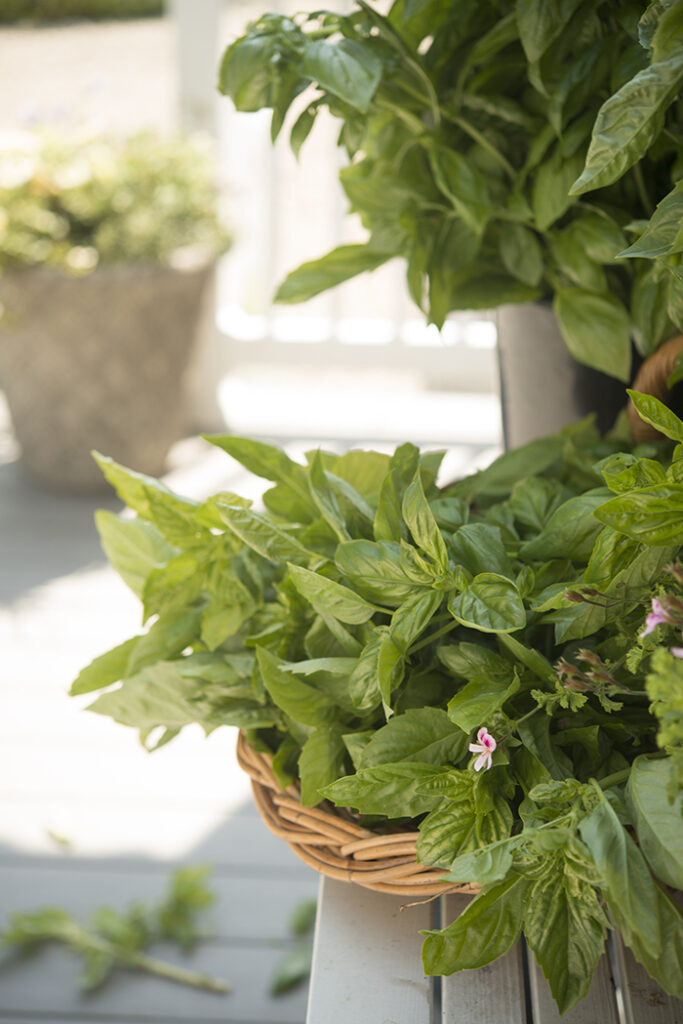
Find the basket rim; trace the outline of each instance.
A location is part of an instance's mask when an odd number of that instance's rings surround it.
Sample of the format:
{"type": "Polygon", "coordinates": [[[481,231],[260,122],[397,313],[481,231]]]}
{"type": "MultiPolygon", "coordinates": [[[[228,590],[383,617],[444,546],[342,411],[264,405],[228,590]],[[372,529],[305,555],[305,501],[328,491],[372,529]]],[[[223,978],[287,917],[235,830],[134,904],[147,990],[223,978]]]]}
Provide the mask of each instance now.
{"type": "Polygon", "coordinates": [[[301,805],[299,784],[295,782],[282,790],[272,768],[272,755],[253,749],[242,730],[238,734],[236,754],[239,765],[250,777],[254,799],[260,815],[271,832],[285,841],[301,860],[323,875],[386,893],[431,898],[448,893],[457,892],[475,895],[482,887],[473,883],[454,883],[443,880],[445,870],[420,864],[417,859],[416,846],[419,834],[416,830],[375,832],[363,827],[345,815],[343,810],[326,801],[314,807],[301,805]]]}

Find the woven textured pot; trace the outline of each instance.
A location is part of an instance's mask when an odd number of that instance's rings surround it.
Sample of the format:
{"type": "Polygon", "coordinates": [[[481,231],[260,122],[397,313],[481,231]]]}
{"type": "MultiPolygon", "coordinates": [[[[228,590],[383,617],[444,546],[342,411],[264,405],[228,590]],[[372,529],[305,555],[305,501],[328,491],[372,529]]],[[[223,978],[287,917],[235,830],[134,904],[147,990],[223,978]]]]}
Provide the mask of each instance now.
{"type": "MultiPolygon", "coordinates": [[[[667,383],[668,378],[683,347],[683,334],[670,339],[645,360],[639,370],[632,386],[635,391],[654,396],[666,405],[670,402],[672,392],[667,383]]],[[[638,443],[651,440],[661,440],[663,435],[639,417],[633,403],[629,400],[627,411],[629,425],[633,439],[638,443]]]]}
{"type": "Polygon", "coordinates": [[[155,476],[163,472],[169,447],[186,433],[188,424],[184,378],[194,341],[203,288],[211,271],[208,267],[186,271],[163,267],[115,266],[81,277],[68,276],[54,269],[39,268],[8,273],[0,279],[0,295],[6,311],[0,330],[0,388],[5,392],[25,468],[46,483],[75,490],[109,489],[89,452],[95,449],[136,470],[155,476]]]}
{"type": "Polygon", "coordinates": [[[285,841],[304,862],[321,873],[342,881],[353,882],[371,890],[420,898],[451,892],[477,893],[480,887],[475,885],[442,882],[445,869],[425,867],[416,861],[417,831],[376,833],[359,826],[348,814],[326,801],[314,808],[301,806],[298,786],[294,784],[282,790],[272,770],[270,755],[255,751],[240,732],[237,748],[238,763],[250,775],[255,803],[265,823],[274,834],[285,841]]]}

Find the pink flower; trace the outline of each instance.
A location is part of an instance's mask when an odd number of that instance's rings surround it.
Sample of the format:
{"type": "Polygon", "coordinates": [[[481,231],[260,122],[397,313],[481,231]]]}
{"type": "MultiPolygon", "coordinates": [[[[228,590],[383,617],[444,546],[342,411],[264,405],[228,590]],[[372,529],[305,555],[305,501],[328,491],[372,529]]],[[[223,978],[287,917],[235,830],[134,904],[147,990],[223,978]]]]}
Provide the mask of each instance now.
{"type": "Polygon", "coordinates": [[[674,646],[674,647],[669,648],[670,653],[677,658],[683,659],[683,647],[678,647],[674,646]]]}
{"type": "Polygon", "coordinates": [[[469,752],[479,754],[474,764],[474,770],[478,772],[483,768],[489,769],[492,765],[492,754],[495,750],[497,745],[496,740],[490,735],[485,727],[481,727],[477,733],[477,737],[478,743],[473,743],[469,744],[469,752]]]}
{"type": "Polygon", "coordinates": [[[642,638],[653,632],[656,627],[661,624],[670,623],[672,620],[670,615],[658,598],[652,598],[652,611],[648,615],[646,619],[645,629],[641,632],[640,637],[642,638]]]}

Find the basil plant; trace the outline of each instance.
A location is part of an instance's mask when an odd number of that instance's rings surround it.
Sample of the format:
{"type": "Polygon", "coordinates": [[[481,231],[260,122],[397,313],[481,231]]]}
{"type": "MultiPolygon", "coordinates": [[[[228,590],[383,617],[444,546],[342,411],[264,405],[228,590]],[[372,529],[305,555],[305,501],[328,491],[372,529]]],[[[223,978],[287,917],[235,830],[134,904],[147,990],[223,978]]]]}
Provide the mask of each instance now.
{"type": "Polygon", "coordinates": [[[631,374],[632,340],[643,357],[683,326],[683,149],[679,93],[683,79],[683,0],[480,0],[394,0],[386,16],[359,0],[350,14],[323,11],[290,17],[266,13],[225,51],[218,84],[241,112],[272,108],[272,139],[278,136],[292,107],[288,139],[297,155],[321,110],[326,109],[340,124],[338,143],[350,161],[339,174],[352,211],[358,213],[369,237],[365,244],[345,245],[293,271],[281,285],[276,299],[296,303],[400,255],[406,260],[409,293],[431,322],[441,326],[449,311],[550,299],[568,349],[576,359],[627,382],[631,374]]]}
{"type": "Polygon", "coordinates": [[[445,974],[490,963],[525,935],[563,1012],[585,996],[612,925],[665,990],[683,997],[683,919],[670,891],[683,889],[681,830],[683,773],[683,423],[654,398],[633,395],[640,414],[678,444],[650,443],[624,452],[618,435],[601,438],[589,420],[500,456],[489,468],[444,487],[436,484],[441,454],[402,444],[391,456],[371,451],[310,452],[302,465],[267,443],[226,435],[208,439],[271,484],[260,508],[231,492],[195,502],[100,455],[99,465],[135,516],[97,513],[103,546],[113,566],[142,601],[146,629],[88,664],[73,683],[72,694],[99,693],[90,709],[138,729],[149,750],[164,745],[192,722],[205,728],[238,727],[256,749],[268,752],[282,787],[297,781],[303,805],[337,804],[370,829],[418,831],[417,858],[455,882],[477,883],[482,889],[456,921],[425,936],[424,965],[429,974],[445,974]]]}

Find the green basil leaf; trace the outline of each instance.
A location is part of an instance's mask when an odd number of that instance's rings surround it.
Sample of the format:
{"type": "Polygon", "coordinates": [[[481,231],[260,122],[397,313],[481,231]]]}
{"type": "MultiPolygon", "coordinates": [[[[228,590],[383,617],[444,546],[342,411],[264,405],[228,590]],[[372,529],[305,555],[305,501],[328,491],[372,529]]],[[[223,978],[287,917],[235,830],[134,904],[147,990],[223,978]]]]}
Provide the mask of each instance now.
{"type": "Polygon", "coordinates": [[[602,522],[646,545],[655,546],[683,543],[683,484],[669,483],[631,492],[612,499],[595,511],[595,515],[602,522]]]}
{"type": "Polygon", "coordinates": [[[680,3],[673,2],[662,12],[651,40],[652,56],[655,62],[665,61],[670,58],[683,56],[683,12],[680,3]]]}
{"type": "Polygon", "coordinates": [[[248,509],[220,504],[216,505],[224,522],[246,545],[264,557],[276,562],[288,561],[297,564],[308,564],[313,556],[311,552],[298,542],[293,536],[261,514],[248,509]]]}
{"type": "Polygon", "coordinates": [[[418,787],[424,781],[445,773],[448,769],[417,762],[400,762],[396,764],[386,764],[360,770],[354,775],[343,778],[324,788],[324,796],[339,806],[353,807],[363,814],[378,814],[390,817],[414,817],[434,808],[440,798],[421,794],[418,787]]]}
{"type": "Polygon", "coordinates": [[[307,46],[302,63],[302,72],[322,87],[362,112],[367,111],[382,76],[383,64],[372,46],[354,40],[344,39],[338,42],[318,40],[312,42],[307,46]]]}
{"type": "Polygon", "coordinates": [[[655,899],[653,911],[657,916],[660,923],[662,938],[662,948],[659,954],[654,955],[650,953],[639,932],[625,930],[619,916],[618,896],[608,898],[609,906],[626,942],[631,948],[636,958],[646,969],[649,975],[656,980],[666,992],[679,999],[683,999],[683,915],[672,899],[660,887],[655,887],[655,899]]]}
{"type": "Polygon", "coordinates": [[[451,925],[440,931],[426,931],[421,933],[427,937],[423,947],[423,963],[426,975],[449,975],[457,971],[482,967],[508,952],[520,938],[525,901],[529,886],[529,882],[517,874],[482,890],[451,925]]]}
{"type": "Polygon", "coordinates": [[[256,440],[230,435],[201,435],[210,443],[220,448],[237,461],[253,474],[271,481],[287,486],[310,506],[311,502],[307,481],[305,468],[291,459],[282,449],[256,440]]]}
{"type": "Polygon", "coordinates": [[[449,489],[449,493],[461,494],[468,502],[478,497],[499,498],[507,497],[515,484],[522,479],[542,473],[561,456],[565,440],[559,435],[533,440],[532,441],[500,456],[488,467],[458,482],[449,489]]]}
{"type": "Polygon", "coordinates": [[[605,102],[598,113],[584,169],[572,188],[572,196],[609,185],[616,181],[645,154],[662,129],[666,109],[675,97],[683,80],[683,64],[678,55],[667,60],[654,63],[640,71],[605,102]]]}
{"type": "Polygon", "coordinates": [[[683,422],[676,414],[653,395],[639,393],[630,389],[626,390],[640,418],[671,439],[683,443],[683,422]]]}
{"type": "Polygon", "coordinates": [[[345,773],[346,750],[342,737],[341,727],[337,726],[318,727],[311,735],[303,746],[299,759],[299,775],[301,782],[301,802],[303,806],[314,806],[324,800],[321,790],[338,779],[345,773]]]}
{"type": "Polygon", "coordinates": [[[351,701],[360,713],[368,712],[374,709],[379,705],[381,700],[379,670],[379,661],[382,644],[387,634],[381,631],[367,643],[360,654],[348,680],[348,690],[351,701]]]}
{"type": "Polygon", "coordinates": [[[512,578],[514,573],[510,560],[506,552],[499,527],[485,523],[469,523],[459,528],[450,540],[449,546],[452,557],[469,572],[473,574],[490,571],[512,578]]]}
{"type": "Polygon", "coordinates": [[[258,664],[265,687],[272,700],[282,711],[296,722],[311,726],[327,724],[337,716],[338,710],[330,697],[308,684],[296,678],[291,672],[283,670],[279,659],[269,651],[262,647],[257,647],[258,664]]]}
{"type": "Polygon", "coordinates": [[[517,588],[513,582],[496,573],[479,573],[461,593],[453,595],[449,600],[448,609],[456,620],[462,624],[484,632],[510,632],[523,628],[526,624],[526,613],[517,588]]]}
{"type": "Polygon", "coordinates": [[[466,642],[456,644],[441,646],[437,649],[437,655],[444,666],[454,675],[467,680],[474,676],[487,678],[506,686],[512,681],[514,674],[514,669],[510,662],[503,658],[498,654],[481,645],[466,642]]]}
{"type": "Polygon", "coordinates": [[[168,543],[154,525],[141,519],[126,520],[106,510],[98,510],[95,514],[95,522],[100,535],[102,546],[109,562],[138,598],[142,598],[146,582],[153,570],[164,566],[177,553],[177,549],[168,543]]]}
{"type": "Polygon", "coordinates": [[[524,543],[520,550],[521,558],[528,560],[543,560],[562,557],[568,555],[575,561],[582,562],[589,557],[596,539],[601,529],[601,524],[595,517],[595,511],[611,498],[608,490],[602,488],[569,499],[557,508],[550,517],[541,533],[536,537],[524,543]]]}
{"type": "Polygon", "coordinates": [[[542,531],[551,515],[569,496],[566,490],[559,481],[540,477],[532,477],[514,484],[508,503],[516,520],[525,526],[534,529],[537,533],[542,531]]]}
{"type": "Polygon", "coordinates": [[[360,755],[359,768],[367,768],[386,763],[408,761],[441,765],[445,762],[456,763],[466,752],[468,736],[455,726],[443,710],[431,707],[410,709],[391,718],[387,724],[376,731],[360,755]]]}
{"type": "Polygon", "coordinates": [[[275,301],[285,303],[296,303],[305,301],[359,274],[374,270],[392,257],[395,253],[379,251],[366,244],[352,244],[338,247],[317,260],[305,262],[293,271],[289,273],[276,292],[275,301]]]}
{"type": "Polygon", "coordinates": [[[626,791],[627,802],[634,821],[640,847],[654,874],[666,884],[678,890],[683,890],[683,793],[679,791],[675,801],[669,802],[669,793],[673,788],[672,759],[652,760],[640,755],[633,763],[626,791]]]}
{"type": "Polygon", "coordinates": [[[630,330],[630,318],[624,306],[611,293],[595,294],[582,288],[560,288],[556,290],[553,306],[563,338],[571,355],[578,361],[624,381],[629,380],[631,365],[630,330]]]}
{"type": "Polygon", "coordinates": [[[610,906],[627,943],[633,934],[638,935],[638,940],[651,956],[658,956],[662,950],[662,934],[657,908],[657,888],[642,854],[622,825],[608,800],[601,794],[600,802],[579,825],[579,831],[604,882],[610,906]]]}
{"type": "Polygon", "coordinates": [[[681,221],[683,217],[683,181],[679,181],[668,195],[659,202],[645,230],[633,244],[619,253],[619,257],[630,257],[654,259],[671,253],[683,251],[683,240],[680,236],[681,221]]]}
{"type": "Polygon", "coordinates": [[[331,487],[326,475],[320,451],[316,451],[311,460],[309,470],[310,491],[314,501],[323,517],[335,533],[340,541],[350,540],[350,535],[343,517],[335,494],[331,487]]]}
{"type": "Polygon", "coordinates": [[[509,682],[484,676],[473,677],[448,703],[448,717],[467,734],[488,721],[491,715],[519,690],[519,681],[516,676],[509,682]]]}
{"type": "Polygon", "coordinates": [[[408,487],[403,498],[402,509],[403,516],[417,545],[428,554],[435,564],[436,568],[442,573],[448,570],[448,554],[445,543],[424,493],[419,471],[412,482],[408,487]]]}
{"type": "Polygon", "coordinates": [[[336,564],[342,574],[356,590],[370,600],[384,606],[395,607],[417,592],[432,587],[434,577],[426,571],[420,571],[414,566],[408,565],[399,545],[390,541],[375,542],[358,540],[339,544],[336,554],[336,564]]]}
{"type": "Polygon", "coordinates": [[[551,44],[564,32],[577,9],[582,5],[580,0],[516,0],[516,15],[520,38],[529,62],[534,62],[539,60],[551,44]]]}
{"type": "Polygon", "coordinates": [[[349,624],[361,624],[371,619],[377,609],[352,590],[321,575],[301,567],[290,564],[288,568],[290,576],[297,590],[321,614],[330,614],[342,622],[349,624]]]}
{"type": "Polygon", "coordinates": [[[506,878],[512,867],[514,850],[529,837],[529,832],[493,842],[483,847],[464,853],[460,853],[451,864],[449,872],[445,877],[446,881],[475,883],[485,887],[506,878]]]}
{"type": "Polygon", "coordinates": [[[500,239],[500,250],[503,263],[507,271],[514,277],[531,286],[538,285],[542,277],[544,266],[543,252],[536,236],[529,228],[518,224],[507,224],[501,234],[500,239]]]}
{"type": "Polygon", "coordinates": [[[531,885],[524,905],[524,934],[549,983],[560,1013],[565,1013],[588,993],[597,964],[604,951],[608,923],[594,887],[577,872],[568,858],[559,853],[547,859],[544,872],[531,885]]]}
{"type": "Polygon", "coordinates": [[[536,226],[540,231],[544,232],[561,217],[575,201],[570,192],[571,186],[583,165],[583,149],[568,158],[564,156],[560,147],[556,146],[551,155],[536,171],[533,180],[531,202],[536,226]]]}
{"type": "Polygon", "coordinates": [[[95,691],[103,688],[121,680],[126,676],[130,658],[140,637],[133,637],[103,654],[97,657],[81,670],[70,688],[70,695],[77,695],[95,691]]]}
{"type": "Polygon", "coordinates": [[[218,86],[221,93],[230,96],[237,110],[246,112],[259,110],[271,106],[275,102],[277,94],[277,77],[273,69],[273,61],[278,57],[279,43],[277,36],[273,34],[257,34],[238,39],[226,50],[220,66],[218,86]]]}
{"type": "Polygon", "coordinates": [[[485,179],[467,157],[456,151],[433,143],[428,150],[429,162],[438,188],[450,201],[461,218],[476,234],[481,235],[493,212],[492,202],[485,179]]]}

